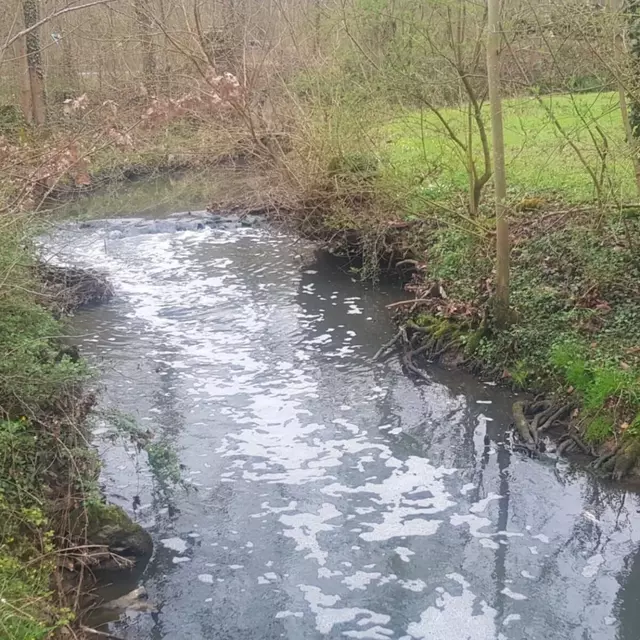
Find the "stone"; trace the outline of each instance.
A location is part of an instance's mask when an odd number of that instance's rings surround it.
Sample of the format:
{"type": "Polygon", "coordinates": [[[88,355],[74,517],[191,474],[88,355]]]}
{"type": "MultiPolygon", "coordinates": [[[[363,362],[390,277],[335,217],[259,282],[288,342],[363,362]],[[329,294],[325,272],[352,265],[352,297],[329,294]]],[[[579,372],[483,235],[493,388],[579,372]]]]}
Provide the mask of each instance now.
{"type": "Polygon", "coordinates": [[[113,552],[125,557],[142,558],[149,558],[153,550],[153,544],[150,534],[139,524],[133,521],[123,509],[116,505],[103,505],[92,505],[87,510],[88,522],[87,533],[88,543],[107,546],[113,552]]]}

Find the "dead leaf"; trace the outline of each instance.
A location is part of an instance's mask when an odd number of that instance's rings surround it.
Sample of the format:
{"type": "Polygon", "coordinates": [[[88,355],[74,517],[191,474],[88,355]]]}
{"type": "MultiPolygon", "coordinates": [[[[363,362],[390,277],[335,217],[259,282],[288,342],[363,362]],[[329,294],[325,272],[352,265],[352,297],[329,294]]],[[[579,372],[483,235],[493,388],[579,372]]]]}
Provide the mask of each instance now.
{"type": "Polygon", "coordinates": [[[620,425],[620,430],[624,432],[625,431],[630,427],[628,426],[630,426],[628,422],[625,422],[620,425]]]}
{"type": "Polygon", "coordinates": [[[620,365],[623,370],[627,371],[631,369],[631,366],[627,363],[623,361],[621,361],[620,365]]]}

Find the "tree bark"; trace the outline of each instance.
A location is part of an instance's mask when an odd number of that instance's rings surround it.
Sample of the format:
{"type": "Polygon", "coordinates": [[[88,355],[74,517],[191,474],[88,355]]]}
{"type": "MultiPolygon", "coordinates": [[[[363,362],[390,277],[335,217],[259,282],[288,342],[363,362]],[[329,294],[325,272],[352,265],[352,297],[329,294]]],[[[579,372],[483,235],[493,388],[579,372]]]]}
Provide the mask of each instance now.
{"type": "Polygon", "coordinates": [[[33,124],[33,112],[31,88],[28,68],[26,62],[26,56],[25,39],[24,37],[14,41],[14,52],[18,67],[20,86],[20,102],[26,124],[33,124]]]}
{"type": "Polygon", "coordinates": [[[156,93],[156,71],[157,71],[155,46],[152,35],[152,27],[153,21],[151,13],[149,0],[135,0],[134,5],[142,52],[142,73],[144,88],[151,94],[156,93]]]}
{"type": "MultiPolygon", "coordinates": [[[[43,68],[41,54],[39,29],[32,29],[26,33],[26,58],[31,99],[31,120],[37,125],[44,125],[46,121],[46,99],[43,68]]],[[[39,0],[22,0],[25,29],[29,29],[39,22],[39,0]]]]}
{"type": "MultiPolygon", "coordinates": [[[[625,137],[630,148],[636,181],[637,194],[640,196],[640,157],[638,149],[638,137],[634,135],[634,131],[631,121],[625,88],[618,76],[618,89],[621,115],[625,132],[625,137]]],[[[619,74],[626,56],[622,25],[616,21],[615,46],[615,52],[617,57],[621,63],[617,69],[619,74]]],[[[615,15],[621,12],[624,0],[608,0],[608,8],[611,13],[615,15]]],[[[637,100],[631,100],[634,105],[634,117],[637,121],[639,117],[638,110],[637,100]]],[[[637,58],[633,64],[638,64],[637,58]]]]}
{"type": "Polygon", "coordinates": [[[631,65],[634,71],[632,79],[633,95],[629,95],[629,118],[632,136],[637,140],[640,139],[640,102],[637,97],[638,89],[640,89],[640,0],[627,0],[626,12],[627,14],[627,23],[630,47],[629,52],[631,59],[631,65]]]}
{"type": "Polygon", "coordinates": [[[492,132],[495,196],[496,230],[496,280],[495,319],[498,326],[507,324],[509,315],[509,280],[510,244],[506,205],[506,176],[500,74],[499,50],[501,41],[500,12],[500,0],[488,0],[488,32],[487,53],[488,81],[492,132]]]}

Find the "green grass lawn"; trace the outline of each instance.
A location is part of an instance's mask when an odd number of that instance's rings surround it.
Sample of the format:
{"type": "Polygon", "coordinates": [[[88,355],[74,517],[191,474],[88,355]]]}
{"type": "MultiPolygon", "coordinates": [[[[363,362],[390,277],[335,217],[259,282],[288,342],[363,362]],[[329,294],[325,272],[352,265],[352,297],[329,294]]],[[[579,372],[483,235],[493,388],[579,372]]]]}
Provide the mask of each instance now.
{"type": "MultiPolygon", "coordinates": [[[[535,97],[505,100],[503,108],[508,181],[512,197],[538,196],[574,202],[593,201],[595,194],[593,182],[581,161],[535,97]]],[[[467,177],[463,155],[447,135],[444,126],[432,112],[425,110],[422,114],[414,112],[401,114],[382,128],[380,137],[386,177],[408,185],[415,201],[426,199],[446,199],[467,189],[467,177]]],[[[637,198],[633,168],[622,124],[617,93],[608,92],[543,97],[565,132],[577,146],[595,173],[601,171],[601,162],[592,140],[592,133],[601,145],[603,133],[608,145],[605,195],[607,199],[629,201],[637,198]]],[[[442,114],[462,141],[468,137],[467,114],[464,108],[442,109],[442,114]]],[[[475,157],[482,158],[477,132],[474,136],[475,157]]],[[[485,106],[487,127],[489,122],[488,106],[485,106]]]]}

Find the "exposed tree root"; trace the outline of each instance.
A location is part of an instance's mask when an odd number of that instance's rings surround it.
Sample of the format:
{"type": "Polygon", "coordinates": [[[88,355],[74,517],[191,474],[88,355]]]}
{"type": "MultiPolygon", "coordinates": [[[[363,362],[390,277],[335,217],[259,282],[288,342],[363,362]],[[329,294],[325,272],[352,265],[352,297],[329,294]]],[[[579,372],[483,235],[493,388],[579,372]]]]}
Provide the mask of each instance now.
{"type": "Polygon", "coordinates": [[[528,445],[534,445],[535,441],[531,431],[529,423],[525,417],[524,408],[524,402],[520,401],[515,401],[512,408],[515,427],[522,441],[528,445]]]}
{"type": "MultiPolygon", "coordinates": [[[[532,402],[515,401],[512,408],[514,430],[517,435],[512,445],[513,450],[535,456],[547,450],[549,441],[548,432],[555,428],[553,439],[557,438],[558,433],[564,434],[557,441],[556,453],[558,457],[574,452],[596,458],[591,466],[600,473],[611,474],[614,480],[620,480],[636,468],[640,469],[640,442],[636,449],[633,445],[621,446],[598,457],[598,451],[582,439],[583,434],[572,417],[573,402],[559,404],[543,396],[538,396],[532,402]]],[[[447,354],[453,352],[460,356],[456,361],[456,366],[464,366],[471,370],[474,366],[473,353],[485,330],[485,323],[476,318],[467,321],[467,317],[450,318],[430,309],[416,317],[409,317],[394,337],[382,346],[374,356],[376,360],[391,352],[394,347],[402,345],[400,356],[403,367],[408,374],[421,380],[429,380],[428,375],[417,362],[417,357],[422,356],[430,362],[437,361],[447,354]]],[[[412,311],[421,305],[432,307],[435,296],[393,303],[390,308],[414,305],[412,311]]],[[[412,315],[403,312],[402,316],[412,315]]]]}
{"type": "Polygon", "coordinates": [[[572,404],[566,404],[558,409],[544,422],[538,427],[538,432],[541,433],[547,430],[553,426],[555,422],[559,420],[567,414],[568,414],[572,407],[572,404]]]}

